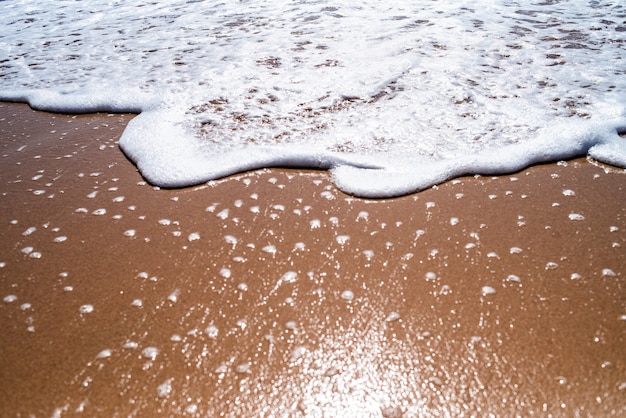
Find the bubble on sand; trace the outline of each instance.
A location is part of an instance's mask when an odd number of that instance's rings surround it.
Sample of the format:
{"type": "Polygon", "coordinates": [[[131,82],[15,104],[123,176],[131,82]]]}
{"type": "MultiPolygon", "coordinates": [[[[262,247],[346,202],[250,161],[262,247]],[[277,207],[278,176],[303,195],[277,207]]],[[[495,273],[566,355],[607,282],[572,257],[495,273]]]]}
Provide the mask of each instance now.
{"type": "Polygon", "coordinates": [[[134,349],[138,348],[138,343],[133,341],[126,341],[122,346],[122,348],[127,349],[134,349]]]}
{"type": "Polygon", "coordinates": [[[12,294],[4,297],[3,301],[7,303],[11,303],[17,300],[17,296],[12,294]]]}
{"type": "Polygon", "coordinates": [[[517,247],[511,247],[510,249],[510,253],[513,254],[518,254],[522,252],[523,250],[521,248],[517,247]]]}
{"type": "Polygon", "coordinates": [[[159,398],[165,398],[169,396],[171,394],[172,390],[172,384],[173,378],[170,378],[157,387],[157,394],[159,398]]]}
{"type": "Polygon", "coordinates": [[[372,259],[374,255],[374,251],[370,250],[364,250],[363,253],[365,257],[369,260],[371,260],[372,259]]]}
{"type": "Polygon", "coordinates": [[[97,216],[101,216],[106,214],[106,209],[104,208],[100,208],[93,211],[92,214],[97,216]]]}
{"type": "Polygon", "coordinates": [[[250,363],[243,363],[238,365],[237,366],[235,370],[235,371],[240,374],[245,374],[250,373],[250,367],[251,367],[250,363]]]}
{"type": "Polygon", "coordinates": [[[385,319],[386,322],[392,322],[400,319],[400,314],[397,312],[393,311],[389,313],[385,319]]]}
{"type": "Polygon", "coordinates": [[[53,239],[53,242],[58,243],[59,243],[63,242],[67,240],[67,236],[58,236],[53,239]]]}
{"type": "Polygon", "coordinates": [[[316,229],[321,227],[321,221],[319,219],[315,219],[310,221],[310,225],[311,229],[316,229]]]}
{"type": "Polygon", "coordinates": [[[496,291],[493,287],[489,286],[483,286],[481,290],[482,295],[484,296],[491,295],[496,293],[496,291]]]}
{"type": "Polygon", "coordinates": [[[510,274],[512,275],[509,275],[506,280],[512,282],[521,283],[521,280],[519,276],[510,274]]]}
{"type": "Polygon", "coordinates": [[[253,206],[249,208],[250,212],[257,214],[260,213],[260,207],[258,206],[253,206]]]}
{"type": "Polygon", "coordinates": [[[459,222],[459,218],[455,217],[451,217],[453,218],[450,218],[450,225],[452,225],[453,226],[458,224],[459,222]]]}
{"type": "Polygon", "coordinates": [[[102,359],[110,357],[112,354],[112,350],[108,349],[105,349],[101,351],[96,355],[97,360],[98,359],[102,359]]]}
{"type": "Polygon", "coordinates": [[[28,227],[22,234],[23,236],[27,236],[31,234],[36,231],[37,228],[35,227],[28,227]]]}
{"type": "Polygon", "coordinates": [[[85,304],[85,305],[80,306],[79,311],[81,314],[85,314],[92,313],[94,309],[93,305],[89,304],[85,304]]]}
{"type": "Polygon", "coordinates": [[[141,355],[145,358],[152,360],[155,360],[159,352],[158,348],[152,346],[148,347],[147,347],[142,350],[141,355]]]}
{"type": "Polygon", "coordinates": [[[548,270],[552,270],[558,268],[558,263],[554,262],[548,262],[546,265],[545,269],[548,270]]]}
{"type": "Polygon", "coordinates": [[[24,247],[21,251],[22,253],[27,255],[31,253],[34,249],[34,247],[27,246],[29,247],[24,247]]]}
{"type": "Polygon", "coordinates": [[[348,301],[352,301],[354,298],[354,294],[352,291],[348,290],[344,290],[341,294],[340,297],[345,300],[348,301]]]}
{"type": "Polygon", "coordinates": [[[442,380],[438,377],[434,376],[430,376],[432,377],[429,377],[428,381],[432,384],[437,386],[441,386],[443,384],[442,380]]]}
{"type": "Polygon", "coordinates": [[[350,238],[350,236],[348,235],[338,235],[336,238],[337,243],[341,245],[344,245],[350,238]]]}
{"type": "Polygon", "coordinates": [[[576,194],[573,190],[569,189],[564,189],[566,190],[562,190],[564,191],[562,192],[564,196],[574,196],[576,194]]]}
{"type": "Polygon", "coordinates": [[[610,226],[609,230],[611,231],[609,232],[615,232],[619,230],[620,229],[616,226],[610,226]]]}
{"type": "Polygon", "coordinates": [[[305,244],[302,242],[297,242],[294,246],[295,249],[298,250],[303,250],[305,248],[305,244]]]}
{"type": "Polygon", "coordinates": [[[328,191],[324,191],[320,193],[320,196],[324,197],[329,200],[332,200],[336,198],[336,197],[332,192],[328,191]]]}
{"type": "Polygon", "coordinates": [[[219,333],[219,329],[214,324],[210,324],[204,331],[207,335],[209,338],[213,339],[217,338],[217,337],[219,333]]]}
{"type": "Polygon", "coordinates": [[[297,361],[304,356],[307,352],[307,348],[304,346],[296,346],[292,351],[290,357],[290,362],[293,363],[297,361]]]}
{"type": "Polygon", "coordinates": [[[227,244],[230,244],[234,246],[238,243],[238,239],[235,237],[231,235],[226,235],[224,238],[227,244]]]}
{"type": "Polygon", "coordinates": [[[189,404],[185,409],[185,413],[191,414],[195,414],[197,412],[198,406],[195,404],[189,404]]]}
{"type": "Polygon", "coordinates": [[[230,209],[226,208],[224,209],[218,213],[217,214],[216,216],[223,220],[227,219],[229,215],[229,210],[230,209]]]}
{"type": "Polygon", "coordinates": [[[29,309],[33,306],[29,303],[24,303],[20,305],[20,310],[24,311],[29,309]]]}
{"type": "Polygon", "coordinates": [[[193,232],[188,235],[188,241],[190,242],[195,241],[200,239],[200,234],[197,232],[193,232]]]}
{"type": "Polygon", "coordinates": [[[29,255],[30,258],[38,259],[42,257],[42,253],[37,251],[33,251],[35,252],[31,252],[29,255]]]}
{"type": "Polygon", "coordinates": [[[124,201],[125,199],[125,197],[123,196],[118,196],[114,198],[111,200],[115,203],[119,203],[124,201]]]}
{"type": "Polygon", "coordinates": [[[263,251],[267,253],[274,254],[276,253],[276,247],[273,245],[268,245],[264,247],[263,246],[262,251],[263,251]]]}
{"type": "Polygon", "coordinates": [[[296,281],[297,279],[297,273],[292,271],[288,271],[280,278],[280,282],[285,283],[292,283],[296,281]]]}
{"type": "Polygon", "coordinates": [[[141,299],[135,299],[131,302],[131,306],[138,307],[142,307],[143,305],[143,303],[141,299]]]}
{"type": "Polygon", "coordinates": [[[608,268],[606,268],[602,270],[602,276],[605,277],[615,277],[616,275],[616,273],[612,270],[608,268]]]}
{"type": "Polygon", "coordinates": [[[78,208],[74,211],[77,213],[88,213],[88,209],[86,208],[80,207],[82,208],[78,208]]]}
{"type": "Polygon", "coordinates": [[[228,279],[229,278],[231,277],[231,270],[227,268],[222,268],[219,273],[220,275],[221,276],[228,279]]]}
{"type": "Polygon", "coordinates": [[[166,226],[171,224],[171,221],[168,219],[161,219],[157,222],[161,225],[166,226]]]}
{"type": "Polygon", "coordinates": [[[571,280],[578,280],[582,278],[582,276],[580,274],[576,273],[572,273],[570,277],[571,280]]]}
{"type": "Polygon", "coordinates": [[[167,298],[168,300],[174,303],[177,302],[178,298],[179,293],[180,295],[180,291],[179,289],[175,289],[167,298]]]}
{"type": "Polygon", "coordinates": [[[361,211],[357,216],[356,221],[357,219],[357,223],[360,220],[368,220],[369,214],[369,213],[365,211],[361,211]]]}
{"type": "Polygon", "coordinates": [[[574,213],[572,213],[568,215],[569,219],[575,221],[581,221],[585,219],[585,218],[583,215],[574,213]]]}
{"type": "Polygon", "coordinates": [[[134,237],[136,234],[136,230],[132,229],[130,229],[123,232],[124,236],[129,237],[134,237]]]}
{"type": "Polygon", "coordinates": [[[436,280],[437,277],[435,273],[433,272],[427,272],[425,275],[425,280],[429,281],[433,281],[436,280]]]}

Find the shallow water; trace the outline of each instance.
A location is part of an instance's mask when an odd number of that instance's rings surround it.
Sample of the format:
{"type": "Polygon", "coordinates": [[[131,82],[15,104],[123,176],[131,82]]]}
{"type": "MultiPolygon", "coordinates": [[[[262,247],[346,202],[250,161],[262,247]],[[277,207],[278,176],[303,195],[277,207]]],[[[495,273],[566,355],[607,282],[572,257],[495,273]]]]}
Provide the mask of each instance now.
{"type": "Polygon", "coordinates": [[[259,167],[279,165],[334,169],[335,183],[349,193],[377,197],[408,193],[462,174],[515,171],[529,164],[587,154],[611,164],[626,166],[626,146],[616,133],[626,131],[626,72],[623,60],[626,37],[626,6],[618,1],[542,1],[522,6],[514,1],[416,2],[370,2],[339,6],[322,1],[278,3],[257,0],[216,4],[202,1],[178,1],[131,4],[115,1],[97,5],[66,1],[3,1],[0,62],[2,70],[0,99],[25,100],[38,108],[70,112],[109,110],[143,112],[127,129],[120,145],[149,181],[160,186],[184,186],[259,167]]]}

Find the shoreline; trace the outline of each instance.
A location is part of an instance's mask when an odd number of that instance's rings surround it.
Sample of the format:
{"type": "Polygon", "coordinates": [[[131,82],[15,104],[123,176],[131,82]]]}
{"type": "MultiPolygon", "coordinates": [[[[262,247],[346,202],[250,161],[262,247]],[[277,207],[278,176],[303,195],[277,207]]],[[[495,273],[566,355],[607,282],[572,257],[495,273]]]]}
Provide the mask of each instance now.
{"type": "Polygon", "coordinates": [[[459,178],[409,196],[378,200],[356,199],[337,190],[325,172],[283,169],[256,170],[187,189],[158,190],[146,184],[116,144],[131,115],[63,115],[32,111],[27,105],[0,103],[2,129],[2,238],[0,248],[0,326],[5,336],[0,351],[1,409],[15,415],[143,415],[230,416],[278,413],[339,415],[346,410],[366,416],[421,416],[471,413],[618,416],[626,412],[625,295],[626,210],[623,206],[626,172],[581,159],[532,167],[512,175],[459,178]]]}

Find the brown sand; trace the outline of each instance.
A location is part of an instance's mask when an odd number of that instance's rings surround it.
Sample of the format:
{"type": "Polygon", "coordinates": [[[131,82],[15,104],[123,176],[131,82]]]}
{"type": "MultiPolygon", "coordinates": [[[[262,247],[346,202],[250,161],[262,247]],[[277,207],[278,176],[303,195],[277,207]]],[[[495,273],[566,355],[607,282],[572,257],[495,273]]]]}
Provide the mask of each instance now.
{"type": "Polygon", "coordinates": [[[143,182],[133,165],[126,160],[115,144],[131,115],[64,116],[31,111],[26,105],[0,104],[1,150],[0,331],[0,409],[2,416],[424,416],[495,415],[616,416],[626,414],[626,220],[624,172],[579,160],[530,168],[513,176],[464,178],[403,198],[375,201],[352,198],[338,191],[323,171],[263,170],[239,175],[207,186],[178,190],[156,190],[143,182]]]}

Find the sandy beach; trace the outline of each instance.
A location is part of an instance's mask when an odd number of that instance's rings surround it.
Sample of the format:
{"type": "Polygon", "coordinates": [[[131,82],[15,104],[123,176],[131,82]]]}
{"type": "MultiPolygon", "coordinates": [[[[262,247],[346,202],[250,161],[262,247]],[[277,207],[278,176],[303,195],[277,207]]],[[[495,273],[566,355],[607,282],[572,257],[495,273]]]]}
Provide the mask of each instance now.
{"type": "Polygon", "coordinates": [[[27,105],[1,103],[0,238],[0,415],[8,417],[93,416],[383,416],[623,416],[626,412],[626,172],[582,159],[533,167],[510,176],[461,178],[409,196],[387,200],[366,200],[345,195],[334,187],[327,172],[279,169],[249,172],[193,188],[163,191],[148,185],[116,145],[131,115],[63,115],[32,111],[27,105]]]}

